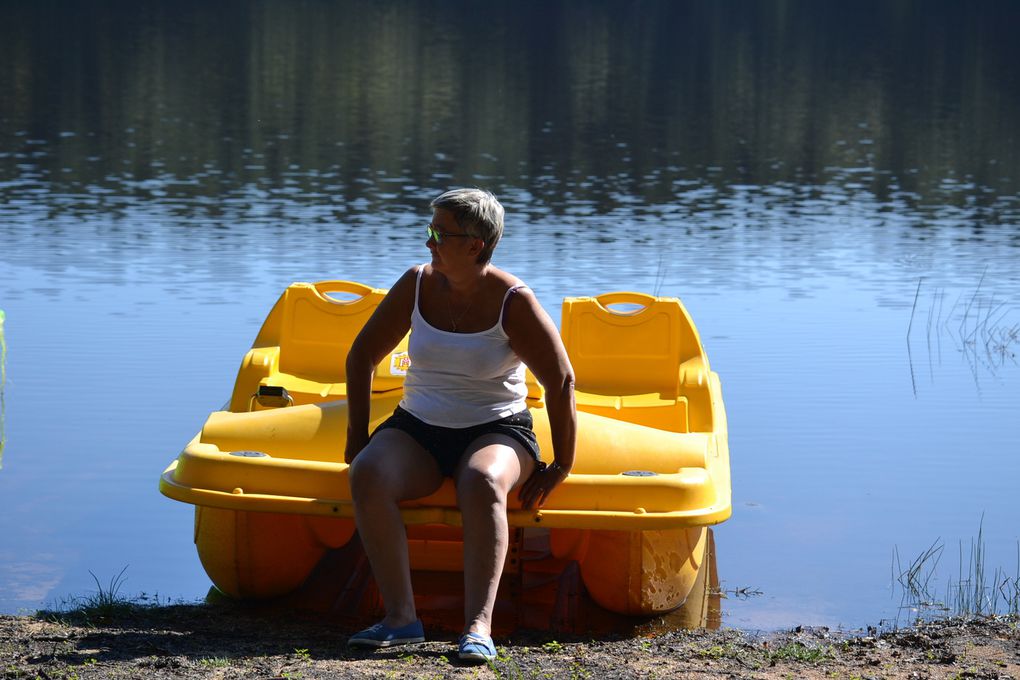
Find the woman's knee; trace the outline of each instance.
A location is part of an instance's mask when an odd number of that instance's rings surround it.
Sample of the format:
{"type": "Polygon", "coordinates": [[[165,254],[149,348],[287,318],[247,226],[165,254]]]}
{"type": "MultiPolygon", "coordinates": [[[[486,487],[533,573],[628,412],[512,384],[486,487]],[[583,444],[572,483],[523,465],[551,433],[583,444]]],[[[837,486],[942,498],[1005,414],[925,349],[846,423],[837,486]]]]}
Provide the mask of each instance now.
{"type": "Polygon", "coordinates": [[[391,477],[383,463],[384,456],[373,455],[370,449],[366,448],[354,459],[349,469],[349,479],[352,495],[355,501],[365,498],[385,496],[388,489],[388,481],[391,477]]]}
{"type": "Polygon", "coordinates": [[[356,456],[349,469],[349,481],[354,502],[375,501],[399,501],[426,496],[438,489],[443,480],[436,463],[419,445],[402,433],[388,430],[376,437],[356,456]]]}
{"type": "Polygon", "coordinates": [[[486,505],[499,504],[505,504],[510,486],[500,473],[491,466],[475,466],[469,465],[461,469],[456,480],[456,486],[458,499],[461,505],[466,503],[486,505]]]}

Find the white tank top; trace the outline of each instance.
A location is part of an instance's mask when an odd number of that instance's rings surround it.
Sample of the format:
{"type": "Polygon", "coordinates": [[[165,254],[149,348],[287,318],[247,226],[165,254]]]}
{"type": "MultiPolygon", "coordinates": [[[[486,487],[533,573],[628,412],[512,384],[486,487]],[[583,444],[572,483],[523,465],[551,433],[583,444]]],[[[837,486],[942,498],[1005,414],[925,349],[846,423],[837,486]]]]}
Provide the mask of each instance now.
{"type": "Polygon", "coordinates": [[[504,297],[498,322],[488,330],[475,333],[457,333],[440,330],[430,325],[422,316],[419,309],[420,284],[424,265],[418,269],[408,348],[410,363],[404,383],[404,395],[400,404],[402,408],[426,423],[443,427],[462,428],[494,421],[526,410],[525,365],[510,347],[508,337],[503,328],[503,316],[507,300],[512,292],[524,286],[515,286],[509,289],[504,297]]]}

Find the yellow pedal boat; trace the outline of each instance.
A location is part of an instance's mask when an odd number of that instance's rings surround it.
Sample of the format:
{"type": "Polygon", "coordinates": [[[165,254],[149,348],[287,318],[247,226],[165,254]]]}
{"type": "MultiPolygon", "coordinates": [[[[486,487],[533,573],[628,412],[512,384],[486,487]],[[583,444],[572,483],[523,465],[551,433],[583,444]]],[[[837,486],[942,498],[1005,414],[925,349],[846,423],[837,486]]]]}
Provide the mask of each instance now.
{"type": "MultiPolygon", "coordinates": [[[[514,537],[503,579],[522,573],[522,560],[543,561],[547,572],[573,565],[592,600],[611,612],[630,615],[658,614],[678,608],[689,595],[705,559],[708,526],[724,521],[732,513],[727,425],[718,375],[712,371],[693,323],[679,299],[621,292],[563,300],[561,334],[576,375],[578,437],[574,470],[541,509],[524,511],[511,496],[508,514],[514,537]],[[544,554],[525,556],[525,545],[540,539],[546,547],[544,554]]],[[[327,553],[357,543],[344,449],[346,430],[345,358],[354,338],[387,291],[348,281],[291,284],[280,297],[242,361],[227,410],[211,413],[201,430],[160,477],[162,494],[196,506],[195,541],[203,566],[217,589],[234,598],[270,598],[296,591],[327,553]]],[[[454,572],[462,570],[461,521],[450,479],[435,494],[402,506],[414,572],[454,572]]],[[[382,422],[400,401],[408,360],[405,340],[377,367],[372,388],[371,427],[382,422]]],[[[529,404],[544,459],[551,463],[552,447],[541,389],[529,374],[529,404]]]]}

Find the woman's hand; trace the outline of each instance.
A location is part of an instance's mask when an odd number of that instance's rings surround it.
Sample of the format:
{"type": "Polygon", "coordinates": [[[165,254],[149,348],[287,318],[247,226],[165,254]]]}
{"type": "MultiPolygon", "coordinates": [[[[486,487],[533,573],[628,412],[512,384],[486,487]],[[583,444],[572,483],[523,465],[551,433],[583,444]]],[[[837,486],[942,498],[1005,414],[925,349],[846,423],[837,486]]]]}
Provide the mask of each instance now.
{"type": "Polygon", "coordinates": [[[524,510],[530,509],[534,506],[541,508],[549,495],[569,474],[569,470],[555,462],[550,465],[535,469],[520,490],[519,499],[524,510]]]}

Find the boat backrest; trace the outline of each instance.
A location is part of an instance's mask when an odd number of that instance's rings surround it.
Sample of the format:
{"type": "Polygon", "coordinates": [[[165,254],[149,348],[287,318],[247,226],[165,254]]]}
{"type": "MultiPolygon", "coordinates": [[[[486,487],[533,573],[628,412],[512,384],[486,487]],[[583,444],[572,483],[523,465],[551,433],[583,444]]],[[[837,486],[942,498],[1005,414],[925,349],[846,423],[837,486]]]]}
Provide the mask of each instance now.
{"type": "MultiPolygon", "coordinates": [[[[354,340],[388,291],[349,281],[324,281],[316,283],[295,283],[288,287],[284,294],[281,324],[279,334],[280,353],[279,366],[282,372],[325,383],[337,383],[346,382],[345,362],[354,340]]],[[[402,383],[402,375],[389,375],[390,371],[377,370],[372,389],[399,387],[402,383]]],[[[389,369],[389,355],[385,360],[389,369]]]]}
{"type": "MultiPolygon", "coordinates": [[[[353,342],[387,292],[351,281],[324,281],[316,283],[295,283],[287,288],[280,302],[281,315],[278,329],[279,357],[279,371],[321,383],[346,383],[345,362],[353,342]]],[[[402,387],[409,362],[407,351],[408,336],[405,336],[394,350],[382,359],[376,369],[372,385],[373,392],[385,391],[402,387]]],[[[529,404],[535,406],[543,404],[544,391],[530,370],[525,373],[529,404]]]]}
{"type": "Polygon", "coordinates": [[[659,392],[666,398],[676,398],[678,394],[681,363],[691,358],[704,355],[696,329],[678,298],[653,296],[635,292],[616,292],[593,297],[565,298],[562,309],[561,334],[575,374],[576,387],[579,391],[609,395],[621,395],[659,392]]]}

